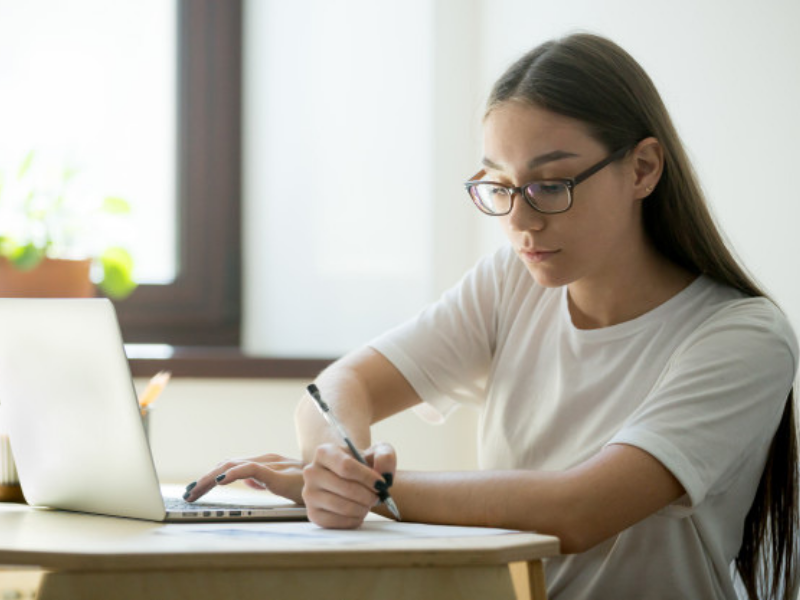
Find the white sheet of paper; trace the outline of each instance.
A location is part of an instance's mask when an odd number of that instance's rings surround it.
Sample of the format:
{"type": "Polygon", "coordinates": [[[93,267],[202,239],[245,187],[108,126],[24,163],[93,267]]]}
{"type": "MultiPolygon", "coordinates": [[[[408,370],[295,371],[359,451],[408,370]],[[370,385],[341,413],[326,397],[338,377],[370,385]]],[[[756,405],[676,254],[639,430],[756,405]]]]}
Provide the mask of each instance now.
{"type": "Polygon", "coordinates": [[[221,540],[254,541],[267,539],[274,541],[304,543],[312,542],[316,545],[349,545],[383,543],[403,540],[433,538],[456,538],[498,535],[520,532],[511,530],[486,528],[431,525],[398,522],[383,520],[367,520],[360,528],[353,530],[341,530],[325,529],[311,523],[304,522],[229,524],[177,524],[164,526],[157,531],[161,535],[184,535],[188,533],[200,536],[213,536],[221,540]]]}

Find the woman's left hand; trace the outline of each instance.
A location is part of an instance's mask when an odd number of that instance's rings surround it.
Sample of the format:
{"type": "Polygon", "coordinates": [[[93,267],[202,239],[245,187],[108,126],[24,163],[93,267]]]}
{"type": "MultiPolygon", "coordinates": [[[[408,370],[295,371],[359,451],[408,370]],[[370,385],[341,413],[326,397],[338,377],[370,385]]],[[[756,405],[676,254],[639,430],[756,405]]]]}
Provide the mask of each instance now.
{"type": "Polygon", "coordinates": [[[368,465],[361,464],[346,447],[333,444],[324,444],[318,447],[312,461],[304,469],[305,483],[302,494],[310,520],[321,527],[341,529],[351,529],[359,527],[369,513],[379,502],[378,492],[391,486],[396,468],[396,457],[394,449],[389,444],[381,443],[374,445],[363,453],[368,465]]]}

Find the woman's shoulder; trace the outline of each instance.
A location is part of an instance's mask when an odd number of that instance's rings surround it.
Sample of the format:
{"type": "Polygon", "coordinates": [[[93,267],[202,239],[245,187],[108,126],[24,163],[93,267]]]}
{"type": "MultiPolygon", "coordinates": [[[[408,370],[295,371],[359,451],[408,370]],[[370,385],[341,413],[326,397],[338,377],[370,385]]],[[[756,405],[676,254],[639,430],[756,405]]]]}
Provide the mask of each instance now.
{"type": "Polygon", "coordinates": [[[764,296],[749,296],[730,286],[711,280],[706,277],[701,277],[701,292],[714,309],[708,321],[710,323],[740,322],[759,323],[781,331],[792,331],[792,327],[786,315],[773,300],[764,296]]]}
{"type": "Polygon", "coordinates": [[[753,348],[768,346],[783,346],[788,349],[797,364],[799,354],[797,338],[791,323],[785,313],[768,297],[750,297],[729,286],[705,279],[701,284],[700,295],[704,296],[704,301],[709,309],[706,317],[694,330],[690,337],[692,341],[714,337],[730,340],[736,339],[741,341],[742,346],[753,348]]]}

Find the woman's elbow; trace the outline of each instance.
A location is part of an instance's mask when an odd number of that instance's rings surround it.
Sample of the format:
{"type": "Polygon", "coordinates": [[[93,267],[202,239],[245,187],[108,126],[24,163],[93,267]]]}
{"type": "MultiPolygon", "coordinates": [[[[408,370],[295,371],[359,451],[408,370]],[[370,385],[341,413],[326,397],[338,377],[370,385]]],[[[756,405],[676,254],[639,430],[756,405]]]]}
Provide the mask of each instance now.
{"type": "Polygon", "coordinates": [[[560,550],[562,554],[579,554],[589,550],[611,537],[614,533],[609,531],[590,516],[582,513],[579,509],[563,511],[561,518],[554,521],[548,531],[540,531],[558,537],[560,542],[560,550]]]}
{"type": "Polygon", "coordinates": [[[561,554],[579,554],[587,551],[603,541],[603,539],[589,535],[575,528],[565,528],[551,534],[559,538],[560,546],[560,550],[561,554]]]}

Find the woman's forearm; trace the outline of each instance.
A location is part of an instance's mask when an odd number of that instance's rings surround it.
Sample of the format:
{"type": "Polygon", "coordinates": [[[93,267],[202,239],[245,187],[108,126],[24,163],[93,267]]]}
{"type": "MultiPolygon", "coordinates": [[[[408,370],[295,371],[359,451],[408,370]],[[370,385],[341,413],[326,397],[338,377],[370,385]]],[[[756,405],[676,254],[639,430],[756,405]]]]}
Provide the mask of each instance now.
{"type": "Polygon", "coordinates": [[[435,472],[399,471],[391,491],[405,521],[466,526],[494,527],[543,532],[552,521],[545,513],[552,512],[546,507],[555,505],[553,498],[556,492],[558,474],[528,472],[524,471],[477,471],[435,472]]]}
{"type": "Polygon", "coordinates": [[[391,492],[404,520],[427,523],[507,528],[556,535],[561,541],[562,551],[568,553],[584,551],[631,526],[684,495],[683,487],[660,463],[647,453],[631,446],[611,445],[586,462],[566,471],[550,472],[523,470],[434,473],[430,472],[398,472],[391,492]]]}

